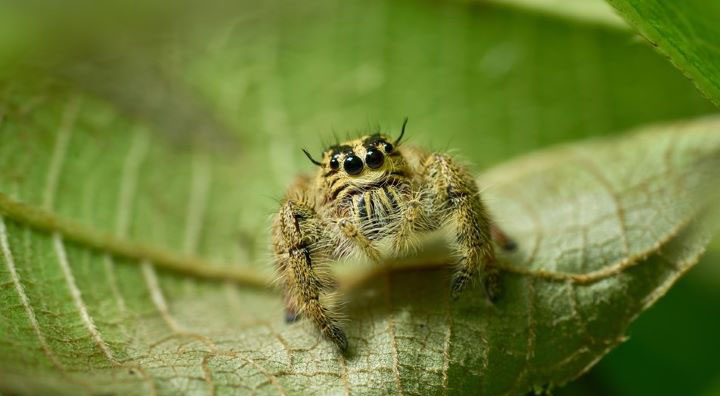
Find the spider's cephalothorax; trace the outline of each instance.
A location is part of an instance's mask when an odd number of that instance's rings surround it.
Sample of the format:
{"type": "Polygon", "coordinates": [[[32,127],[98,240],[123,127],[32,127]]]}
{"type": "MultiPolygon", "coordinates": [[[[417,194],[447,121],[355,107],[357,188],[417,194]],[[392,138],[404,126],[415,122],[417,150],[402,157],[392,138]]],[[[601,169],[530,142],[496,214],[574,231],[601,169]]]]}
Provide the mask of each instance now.
{"type": "Polygon", "coordinates": [[[428,152],[400,144],[406,126],[404,122],[400,136],[393,140],[381,134],[375,134],[332,146],[325,151],[320,161],[315,161],[309,153],[304,153],[319,168],[314,178],[302,176],[291,186],[273,222],[272,236],[276,265],[285,290],[287,320],[293,320],[302,314],[312,320],[319,330],[342,350],[347,349],[347,340],[333,312],[324,301],[323,294],[332,288],[333,281],[322,268],[324,263],[358,252],[376,263],[380,260],[378,243],[387,240],[394,251],[408,250],[419,233],[434,230],[450,222],[455,228],[455,249],[458,254],[458,267],[451,285],[451,294],[456,298],[477,272],[481,273],[486,294],[493,301],[499,292],[499,274],[495,264],[493,239],[504,248],[513,248],[513,244],[491,221],[482,202],[476,183],[467,170],[448,155],[428,152]]]}

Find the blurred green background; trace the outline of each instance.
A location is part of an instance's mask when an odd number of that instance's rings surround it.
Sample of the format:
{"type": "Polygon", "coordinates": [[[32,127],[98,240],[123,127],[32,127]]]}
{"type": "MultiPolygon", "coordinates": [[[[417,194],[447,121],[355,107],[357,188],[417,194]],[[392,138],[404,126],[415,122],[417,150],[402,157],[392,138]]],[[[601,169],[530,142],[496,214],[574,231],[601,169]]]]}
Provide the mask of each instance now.
{"type": "MultiPolygon", "coordinates": [[[[221,157],[241,158],[236,182],[247,184],[249,192],[239,227],[241,241],[254,253],[247,256],[261,267],[267,237],[251,232],[263,226],[284,188],[298,172],[311,169],[298,149],[304,146],[316,153],[336,135],[378,128],[396,133],[403,117],[409,116],[408,140],[440,150],[452,149],[473,164],[477,171],[512,157],[553,144],[620,133],[644,124],[695,117],[717,111],[695,88],[692,83],[600,1],[540,1],[319,0],[304,2],[179,2],[171,4],[160,1],[97,4],[81,1],[58,5],[35,2],[0,6],[0,70],[5,93],[25,90],[51,79],[54,89],[83,91],[113,104],[122,115],[146,121],[173,143],[193,151],[202,146],[221,157]]],[[[578,381],[556,392],[561,395],[720,394],[720,368],[715,355],[720,349],[720,250],[716,244],[699,264],[631,327],[629,339],[578,381]]]]}

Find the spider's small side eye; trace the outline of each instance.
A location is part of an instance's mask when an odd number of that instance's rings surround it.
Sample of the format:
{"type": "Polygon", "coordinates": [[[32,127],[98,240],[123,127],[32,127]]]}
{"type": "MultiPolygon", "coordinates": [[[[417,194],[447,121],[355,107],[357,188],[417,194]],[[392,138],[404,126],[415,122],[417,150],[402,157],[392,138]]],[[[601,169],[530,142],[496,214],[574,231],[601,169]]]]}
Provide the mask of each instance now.
{"type": "Polygon", "coordinates": [[[390,143],[385,142],[384,145],[384,149],[387,154],[389,154],[394,150],[394,146],[390,143]]]}
{"type": "Polygon", "coordinates": [[[362,172],[363,166],[363,162],[358,156],[354,155],[350,155],[344,159],[344,168],[347,173],[351,175],[357,175],[362,172]]]}
{"type": "Polygon", "coordinates": [[[380,150],[373,148],[368,149],[365,161],[370,168],[376,169],[382,166],[384,159],[383,153],[380,150]]]}
{"type": "Polygon", "coordinates": [[[333,170],[337,170],[339,167],[340,165],[337,156],[333,156],[329,164],[331,169],[333,170]]]}

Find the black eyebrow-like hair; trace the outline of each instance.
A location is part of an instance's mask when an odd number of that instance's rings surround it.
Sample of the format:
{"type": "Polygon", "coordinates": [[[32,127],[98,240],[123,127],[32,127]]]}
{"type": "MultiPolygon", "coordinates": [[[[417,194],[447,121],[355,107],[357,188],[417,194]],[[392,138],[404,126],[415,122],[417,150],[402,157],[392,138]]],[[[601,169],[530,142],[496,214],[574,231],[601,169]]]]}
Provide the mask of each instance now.
{"type": "Polygon", "coordinates": [[[386,138],[379,133],[376,133],[372,135],[367,137],[363,140],[363,144],[366,145],[370,145],[375,144],[379,142],[386,142],[386,138]]]}
{"type": "Polygon", "coordinates": [[[334,155],[343,152],[352,152],[352,147],[348,145],[334,145],[329,147],[326,151],[331,153],[331,155],[334,155]]]}

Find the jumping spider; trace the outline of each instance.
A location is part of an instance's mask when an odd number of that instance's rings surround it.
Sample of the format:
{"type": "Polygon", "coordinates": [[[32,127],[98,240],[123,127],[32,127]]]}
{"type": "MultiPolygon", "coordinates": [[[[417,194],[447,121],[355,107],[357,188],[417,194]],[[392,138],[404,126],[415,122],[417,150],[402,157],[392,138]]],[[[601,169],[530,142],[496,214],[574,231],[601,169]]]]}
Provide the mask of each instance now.
{"type": "Polygon", "coordinates": [[[388,241],[392,251],[399,252],[411,249],[418,233],[432,231],[451,221],[455,230],[455,250],[459,259],[451,287],[452,298],[456,298],[480,269],[486,294],[491,301],[497,298],[500,288],[499,272],[495,264],[494,239],[502,248],[513,249],[513,242],[490,220],[472,175],[448,154],[426,152],[418,148],[400,145],[408,119],[404,119],[399,137],[393,141],[379,133],[331,146],[323,154],[321,161],[315,160],[307,151],[303,150],[312,163],[319,167],[314,177],[300,176],[289,189],[272,223],[272,239],[276,266],[285,290],[286,320],[293,321],[301,314],[307,316],[324,335],[343,351],[347,349],[347,339],[333,312],[323,298],[334,287],[334,281],[322,267],[329,261],[340,259],[358,251],[374,262],[380,262],[379,242],[388,241]]]}

